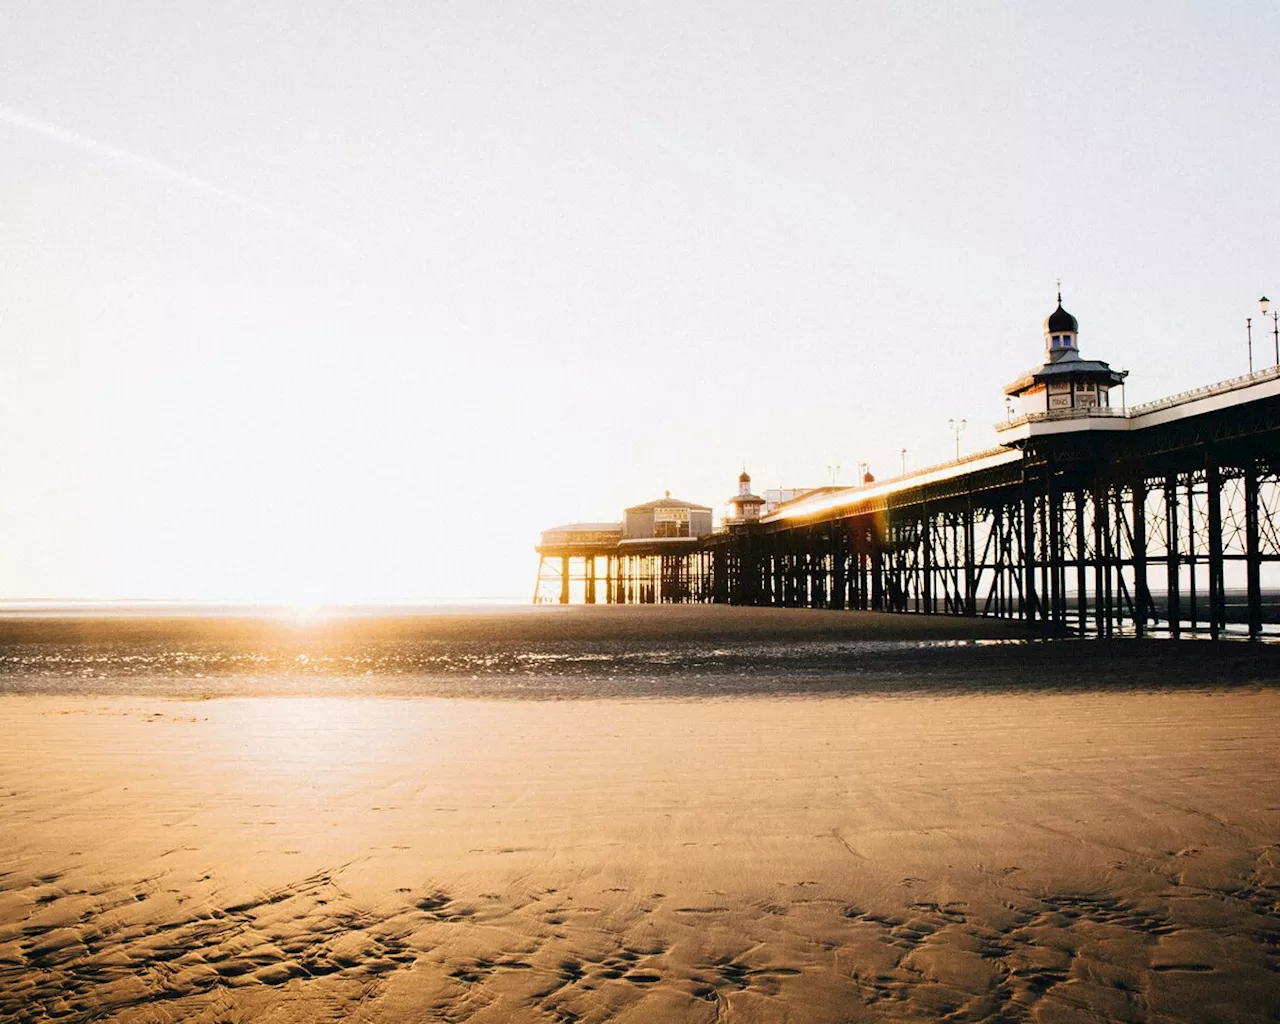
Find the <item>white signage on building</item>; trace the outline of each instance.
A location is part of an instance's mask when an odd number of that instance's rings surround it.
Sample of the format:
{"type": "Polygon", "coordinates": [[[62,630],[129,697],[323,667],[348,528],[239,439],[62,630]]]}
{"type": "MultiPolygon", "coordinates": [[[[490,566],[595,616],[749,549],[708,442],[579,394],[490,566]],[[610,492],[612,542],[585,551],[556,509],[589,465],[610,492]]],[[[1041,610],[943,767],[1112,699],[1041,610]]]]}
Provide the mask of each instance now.
{"type": "Polygon", "coordinates": [[[659,507],[654,510],[654,524],[664,523],[681,524],[688,524],[690,519],[690,510],[686,508],[667,508],[659,507]]]}

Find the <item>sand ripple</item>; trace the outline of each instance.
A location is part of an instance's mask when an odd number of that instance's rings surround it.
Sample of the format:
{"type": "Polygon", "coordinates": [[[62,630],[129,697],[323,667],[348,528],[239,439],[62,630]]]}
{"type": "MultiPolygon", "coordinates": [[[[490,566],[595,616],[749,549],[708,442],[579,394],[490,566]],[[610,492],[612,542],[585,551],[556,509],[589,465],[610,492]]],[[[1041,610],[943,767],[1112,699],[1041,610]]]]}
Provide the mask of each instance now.
{"type": "MultiPolygon", "coordinates": [[[[344,889],[342,869],[315,874],[234,904],[220,903],[210,891],[166,888],[162,877],[84,888],[59,875],[0,878],[0,906],[27,910],[0,933],[0,1017],[11,1021],[133,1019],[144,1009],[183,1019],[218,1010],[244,1015],[269,1006],[280,1019],[315,1019],[317,1007],[380,1013],[390,1020],[415,1007],[433,1020],[603,1021],[631,1012],[638,1019],[718,1020],[734,1010],[745,1019],[824,1019],[834,999],[868,1019],[983,1021],[1052,1020],[1204,1020],[1206,1000],[1230,1000],[1233,1020],[1269,1019],[1280,1007],[1279,847],[1261,850],[1249,875],[1227,886],[1173,890],[1163,898],[1132,902],[1104,892],[1022,894],[985,914],[964,903],[909,902],[896,914],[870,912],[830,894],[799,891],[750,907],[675,905],[661,893],[529,891],[463,897],[427,887],[363,904],[344,889]]],[[[1196,854],[1171,854],[1167,869],[1196,854]]]]}

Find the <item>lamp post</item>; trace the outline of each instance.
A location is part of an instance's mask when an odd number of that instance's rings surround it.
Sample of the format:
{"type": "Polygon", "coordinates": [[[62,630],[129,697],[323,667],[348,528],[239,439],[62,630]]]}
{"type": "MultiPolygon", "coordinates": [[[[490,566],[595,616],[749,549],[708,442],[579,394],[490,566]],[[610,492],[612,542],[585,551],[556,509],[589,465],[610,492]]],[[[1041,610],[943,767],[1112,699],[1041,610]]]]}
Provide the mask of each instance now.
{"type": "Polygon", "coordinates": [[[952,419],[948,421],[949,426],[955,437],[955,459],[959,461],[960,455],[960,449],[959,442],[960,436],[967,426],[967,422],[964,418],[958,421],[952,419]]]}
{"type": "Polygon", "coordinates": [[[1251,318],[1246,317],[1246,325],[1248,352],[1248,371],[1250,375],[1253,371],[1252,350],[1251,323],[1251,318]]]}
{"type": "Polygon", "coordinates": [[[1265,295],[1259,301],[1259,307],[1264,318],[1269,314],[1273,318],[1273,336],[1275,343],[1275,349],[1276,365],[1280,367],[1280,311],[1272,312],[1269,313],[1270,301],[1265,295]]]}

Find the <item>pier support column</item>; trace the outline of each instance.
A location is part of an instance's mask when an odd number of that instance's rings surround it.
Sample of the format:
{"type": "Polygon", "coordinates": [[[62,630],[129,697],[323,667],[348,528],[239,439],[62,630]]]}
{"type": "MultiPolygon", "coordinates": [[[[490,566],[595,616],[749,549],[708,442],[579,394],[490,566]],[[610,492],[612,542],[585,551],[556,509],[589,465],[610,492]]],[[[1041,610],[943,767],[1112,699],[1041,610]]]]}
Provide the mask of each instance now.
{"type": "Polygon", "coordinates": [[[1036,585],[1035,572],[1036,568],[1035,547],[1035,499],[1029,483],[1024,481],[1023,488],[1022,513],[1023,538],[1022,551],[1024,582],[1023,588],[1024,618],[1028,624],[1034,623],[1036,616],[1036,585]]]}
{"type": "Polygon", "coordinates": [[[977,582],[975,572],[975,535],[974,512],[972,495],[968,495],[966,501],[963,526],[964,560],[964,615],[971,617],[976,616],[976,598],[977,582]]]}
{"type": "Polygon", "coordinates": [[[1093,504],[1094,574],[1094,615],[1096,632],[1099,637],[1106,636],[1107,616],[1104,597],[1106,591],[1105,578],[1106,571],[1105,560],[1105,545],[1106,495],[1105,488],[1095,484],[1092,497],[1093,504]]]}
{"type": "Polygon", "coordinates": [[[1136,635],[1141,638],[1146,632],[1150,600],[1147,576],[1146,509],[1146,479],[1139,473],[1132,482],[1132,556],[1135,582],[1134,603],[1134,620],[1136,635]]]}
{"type": "Polygon", "coordinates": [[[1225,607],[1221,515],[1221,478],[1219,466],[1213,452],[1206,453],[1206,480],[1207,488],[1210,623],[1211,638],[1217,639],[1225,622],[1225,607]]]}
{"type": "MultiPolygon", "coordinates": [[[[1165,488],[1167,555],[1167,596],[1169,625],[1172,635],[1179,636],[1182,616],[1180,592],[1179,518],[1178,514],[1179,498],[1176,473],[1166,477],[1165,488]]],[[[1190,499],[1191,491],[1188,487],[1188,522],[1193,525],[1190,533],[1194,537],[1194,521],[1191,515],[1194,507],[1190,499]]],[[[1195,568],[1193,560],[1190,570],[1194,576],[1195,568]]]]}
{"type": "Polygon", "coordinates": [[[885,583],[884,574],[884,539],[888,529],[888,517],[886,512],[884,528],[873,522],[869,531],[871,572],[871,610],[885,611],[884,600],[885,583]]]}
{"type": "Polygon", "coordinates": [[[922,575],[921,588],[923,603],[923,611],[927,614],[935,613],[934,600],[934,553],[933,546],[934,534],[933,513],[926,502],[921,508],[920,517],[922,575]]]}
{"type": "Polygon", "coordinates": [[[1250,457],[1246,463],[1244,481],[1246,524],[1246,557],[1248,620],[1249,636],[1260,637],[1262,630],[1262,607],[1260,582],[1259,495],[1258,466],[1256,458],[1250,457]]]}
{"type": "Polygon", "coordinates": [[[1049,593],[1049,614],[1047,618],[1059,630],[1065,623],[1065,604],[1063,591],[1064,575],[1064,548],[1062,532],[1062,507],[1061,496],[1051,471],[1047,479],[1046,492],[1046,505],[1048,558],[1050,578],[1049,593]]]}
{"type": "Polygon", "coordinates": [[[570,600],[570,559],[567,555],[561,557],[561,588],[560,592],[559,603],[564,604],[568,604],[570,600]]]}
{"type": "Polygon", "coordinates": [[[845,520],[838,520],[830,525],[830,552],[832,563],[831,591],[828,597],[828,607],[835,609],[845,609],[847,602],[847,584],[846,565],[849,525],[845,520]]]}
{"type": "Polygon", "coordinates": [[[1087,575],[1087,537],[1085,521],[1086,493],[1078,488],[1074,493],[1075,515],[1076,575],[1078,626],[1080,635],[1086,635],[1088,624],[1087,575]]]}
{"type": "Polygon", "coordinates": [[[1196,532],[1194,528],[1194,487],[1195,475],[1188,472],[1186,485],[1187,521],[1193,527],[1188,530],[1188,542],[1185,555],[1189,568],[1186,608],[1190,629],[1195,630],[1198,625],[1197,583],[1197,565],[1196,532]]]}

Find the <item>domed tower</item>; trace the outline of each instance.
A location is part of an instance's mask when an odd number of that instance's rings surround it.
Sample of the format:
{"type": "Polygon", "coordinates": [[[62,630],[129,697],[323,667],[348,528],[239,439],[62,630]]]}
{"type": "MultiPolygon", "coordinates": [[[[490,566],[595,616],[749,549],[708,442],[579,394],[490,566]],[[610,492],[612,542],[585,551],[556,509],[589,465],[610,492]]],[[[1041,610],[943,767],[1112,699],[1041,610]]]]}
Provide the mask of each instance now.
{"type": "Polygon", "coordinates": [[[1079,327],[1077,319],[1063,308],[1059,289],[1057,307],[1044,321],[1043,327],[1046,361],[1055,362],[1072,352],[1078,357],[1078,337],[1079,327]]]}
{"type": "Polygon", "coordinates": [[[765,503],[764,499],[751,493],[751,479],[745,468],[738,479],[738,492],[728,502],[729,509],[728,522],[740,522],[755,521],[760,518],[761,509],[765,503]]]}
{"type": "Polygon", "coordinates": [[[1077,319],[1063,308],[1059,289],[1057,308],[1043,321],[1045,364],[1029,371],[1004,389],[1007,396],[1019,399],[1021,414],[1039,419],[1053,414],[1053,418],[1090,415],[1092,410],[1110,408],[1110,388],[1123,383],[1128,371],[1116,371],[1103,361],[1081,359],[1078,342],[1079,326],[1077,319]]]}

